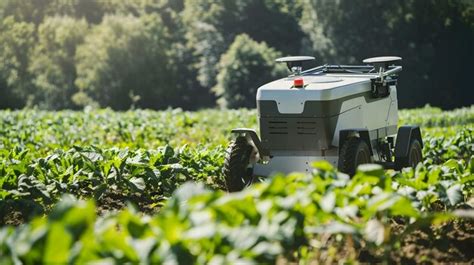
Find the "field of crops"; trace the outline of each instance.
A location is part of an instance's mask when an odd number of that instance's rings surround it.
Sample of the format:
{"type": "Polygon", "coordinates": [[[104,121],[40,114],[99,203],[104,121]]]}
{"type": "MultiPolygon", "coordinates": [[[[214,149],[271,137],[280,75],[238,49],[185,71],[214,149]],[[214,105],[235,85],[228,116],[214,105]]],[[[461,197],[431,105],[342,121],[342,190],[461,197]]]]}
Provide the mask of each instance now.
{"type": "Polygon", "coordinates": [[[337,263],[350,261],[371,262],[389,261],[402,263],[430,261],[472,263],[474,259],[472,249],[474,237],[474,107],[445,111],[430,107],[400,111],[400,123],[421,125],[424,142],[424,162],[414,170],[386,171],[375,165],[364,165],[353,178],[338,172],[326,163],[316,162],[312,174],[277,175],[238,193],[229,194],[223,191],[222,167],[225,148],[231,138],[230,129],[237,127],[258,127],[255,110],[208,110],[189,112],[179,110],[157,111],[137,110],[125,112],[98,110],[48,112],[33,110],[0,112],[0,264],[72,263],[99,262],[109,263],[226,264],[247,264],[301,262],[337,263]]]}

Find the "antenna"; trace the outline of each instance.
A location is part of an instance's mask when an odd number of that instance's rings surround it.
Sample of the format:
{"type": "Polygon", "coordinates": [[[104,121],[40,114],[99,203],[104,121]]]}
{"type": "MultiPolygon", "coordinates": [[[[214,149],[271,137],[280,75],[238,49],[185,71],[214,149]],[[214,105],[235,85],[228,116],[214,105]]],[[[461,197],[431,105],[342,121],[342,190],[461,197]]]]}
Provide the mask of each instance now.
{"type": "Polygon", "coordinates": [[[363,62],[364,63],[373,65],[379,76],[371,79],[372,92],[372,96],[376,98],[385,97],[390,95],[390,86],[397,84],[397,79],[396,74],[402,70],[402,66],[395,66],[394,67],[394,62],[401,61],[402,59],[401,57],[393,56],[385,56],[381,57],[376,57],[364,59],[363,62]],[[393,67],[389,70],[388,70],[393,64],[393,67]]]}
{"type": "Polygon", "coordinates": [[[363,60],[363,63],[368,64],[374,65],[376,71],[378,72],[382,71],[383,72],[389,68],[389,66],[394,64],[394,63],[402,60],[402,58],[397,56],[383,56],[379,57],[375,57],[369,58],[363,60]]]}
{"type": "Polygon", "coordinates": [[[276,59],[276,62],[279,62],[286,63],[288,69],[295,75],[300,75],[303,69],[303,62],[315,60],[315,58],[310,56],[292,56],[288,57],[284,57],[276,59]]]}

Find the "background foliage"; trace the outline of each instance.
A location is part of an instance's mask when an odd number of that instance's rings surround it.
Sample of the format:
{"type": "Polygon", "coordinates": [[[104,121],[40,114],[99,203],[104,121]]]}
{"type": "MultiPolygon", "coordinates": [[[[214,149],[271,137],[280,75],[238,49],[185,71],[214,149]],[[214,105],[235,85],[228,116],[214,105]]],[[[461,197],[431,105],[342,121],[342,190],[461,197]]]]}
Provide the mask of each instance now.
{"type": "Polygon", "coordinates": [[[247,34],[242,34],[237,36],[227,52],[222,55],[219,64],[219,71],[216,85],[213,89],[217,96],[221,97],[219,101],[220,105],[229,108],[236,108],[241,107],[252,108],[256,108],[255,96],[257,92],[257,88],[269,80],[277,79],[286,73],[286,68],[283,64],[275,65],[274,58],[282,57],[280,53],[276,52],[273,48],[269,48],[264,42],[260,43],[255,42],[247,34]],[[254,73],[260,73],[257,77],[254,73]]]}
{"type": "Polygon", "coordinates": [[[404,58],[399,93],[401,107],[415,107],[428,103],[445,108],[471,105],[474,97],[469,79],[474,53],[474,3],[468,0],[381,1],[274,0],[221,0],[152,0],[106,1],[84,0],[0,0],[0,108],[20,108],[26,106],[35,106],[45,109],[74,109],[89,105],[123,110],[132,107],[159,109],[174,107],[193,109],[208,107],[227,102],[228,107],[254,106],[253,93],[257,87],[270,80],[284,75],[272,61],[279,55],[316,55],[318,64],[329,63],[339,64],[358,63],[365,57],[388,54],[400,55],[404,58]],[[238,71],[231,70],[233,62],[240,66],[238,71]],[[262,48],[250,49],[256,41],[262,48]],[[242,79],[241,83],[233,82],[242,79]]]}

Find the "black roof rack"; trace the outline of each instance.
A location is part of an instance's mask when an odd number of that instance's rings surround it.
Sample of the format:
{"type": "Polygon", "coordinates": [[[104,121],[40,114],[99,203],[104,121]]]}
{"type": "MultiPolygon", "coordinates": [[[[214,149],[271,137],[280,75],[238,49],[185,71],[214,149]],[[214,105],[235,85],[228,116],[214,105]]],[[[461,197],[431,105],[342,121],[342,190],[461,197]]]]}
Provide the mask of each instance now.
{"type": "Polygon", "coordinates": [[[330,65],[328,64],[309,69],[302,71],[302,62],[314,60],[314,57],[306,56],[292,56],[288,57],[279,58],[275,61],[286,63],[288,67],[293,73],[293,75],[313,75],[325,73],[340,73],[363,74],[378,74],[382,79],[387,76],[394,75],[402,70],[402,66],[397,66],[393,63],[403,60],[401,57],[393,56],[387,56],[368,58],[362,61],[367,65],[330,65]]]}
{"type": "Polygon", "coordinates": [[[375,69],[373,66],[365,65],[322,65],[302,72],[302,74],[308,75],[312,75],[326,73],[343,73],[362,74],[375,73],[375,69]]]}

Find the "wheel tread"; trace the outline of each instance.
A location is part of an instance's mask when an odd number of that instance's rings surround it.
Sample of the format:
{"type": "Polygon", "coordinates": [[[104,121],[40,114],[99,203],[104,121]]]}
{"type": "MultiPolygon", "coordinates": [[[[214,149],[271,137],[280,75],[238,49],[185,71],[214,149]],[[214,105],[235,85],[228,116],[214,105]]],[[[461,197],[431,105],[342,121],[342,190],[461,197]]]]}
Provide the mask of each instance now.
{"type": "Polygon", "coordinates": [[[362,139],[354,137],[350,137],[352,138],[347,139],[341,148],[339,159],[339,170],[351,176],[355,175],[356,170],[357,166],[356,164],[357,154],[360,147],[365,144],[365,149],[366,147],[368,152],[368,145],[362,139]]]}
{"type": "Polygon", "coordinates": [[[247,143],[247,139],[244,137],[237,137],[229,146],[226,150],[226,154],[224,162],[223,173],[225,177],[225,181],[226,187],[229,192],[239,191],[243,189],[250,180],[249,176],[247,175],[246,168],[249,162],[250,154],[252,150],[252,146],[247,143]]]}

